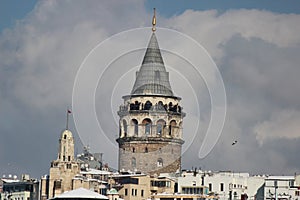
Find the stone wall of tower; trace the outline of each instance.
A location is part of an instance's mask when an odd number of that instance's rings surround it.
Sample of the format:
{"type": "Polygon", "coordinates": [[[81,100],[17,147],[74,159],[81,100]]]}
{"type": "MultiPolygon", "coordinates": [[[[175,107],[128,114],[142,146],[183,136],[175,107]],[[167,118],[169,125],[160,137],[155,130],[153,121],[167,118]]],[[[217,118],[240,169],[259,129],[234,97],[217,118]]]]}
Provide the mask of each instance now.
{"type": "Polygon", "coordinates": [[[119,170],[128,170],[133,171],[137,170],[139,171],[151,173],[160,172],[170,173],[175,172],[180,170],[181,166],[181,144],[174,141],[152,140],[144,141],[143,140],[137,141],[127,141],[120,145],[119,152],[119,170]]]}
{"type": "Polygon", "coordinates": [[[67,162],[61,162],[53,161],[51,164],[49,179],[49,198],[52,198],[64,192],[69,191],[73,189],[72,180],[75,176],[75,175],[80,173],[80,168],[79,163],[75,161],[67,162]]]}

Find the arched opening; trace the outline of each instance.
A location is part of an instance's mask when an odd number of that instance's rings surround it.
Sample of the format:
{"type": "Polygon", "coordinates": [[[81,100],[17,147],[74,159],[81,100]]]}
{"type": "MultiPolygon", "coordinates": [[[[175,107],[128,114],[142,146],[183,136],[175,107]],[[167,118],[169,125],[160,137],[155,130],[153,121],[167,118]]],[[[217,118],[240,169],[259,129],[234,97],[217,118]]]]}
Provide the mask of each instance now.
{"type": "Polygon", "coordinates": [[[171,136],[174,132],[176,126],[176,122],[177,121],[173,120],[171,122],[170,120],[169,129],[169,135],[171,136]]]}
{"type": "Polygon", "coordinates": [[[143,120],[142,123],[145,129],[145,134],[148,135],[152,132],[151,131],[152,121],[148,118],[147,118],[143,120]]]}
{"type": "Polygon", "coordinates": [[[132,168],[136,168],[136,158],[134,157],[133,156],[131,162],[132,168]]]}
{"type": "Polygon", "coordinates": [[[133,126],[134,131],[134,135],[138,135],[138,121],[136,119],[132,119],[131,121],[131,125],[133,126]]]}
{"type": "Polygon", "coordinates": [[[135,147],[133,147],[132,150],[133,153],[135,153],[135,147]]]}
{"type": "Polygon", "coordinates": [[[164,111],[165,109],[165,108],[162,101],[159,101],[157,105],[158,110],[164,111]]]}
{"type": "Polygon", "coordinates": [[[64,136],[64,139],[68,138],[67,137],[66,133],[64,136]]]}
{"type": "Polygon", "coordinates": [[[152,106],[152,103],[150,101],[146,101],[146,102],[144,106],[144,110],[150,110],[152,106]]]}
{"type": "Polygon", "coordinates": [[[127,135],[127,124],[126,120],[123,119],[123,131],[125,138],[127,135]]]}
{"type": "Polygon", "coordinates": [[[171,101],[168,106],[168,110],[171,111],[172,111],[173,107],[173,105],[171,101]]]}
{"type": "Polygon", "coordinates": [[[157,163],[157,167],[163,167],[163,159],[162,158],[158,158],[157,163]]]}
{"type": "Polygon", "coordinates": [[[156,130],[158,135],[162,135],[164,131],[165,125],[166,127],[166,122],[163,120],[161,119],[157,121],[157,130],[156,130]]]}
{"type": "Polygon", "coordinates": [[[149,148],[145,147],[145,153],[148,153],[148,149],[149,148]]]}

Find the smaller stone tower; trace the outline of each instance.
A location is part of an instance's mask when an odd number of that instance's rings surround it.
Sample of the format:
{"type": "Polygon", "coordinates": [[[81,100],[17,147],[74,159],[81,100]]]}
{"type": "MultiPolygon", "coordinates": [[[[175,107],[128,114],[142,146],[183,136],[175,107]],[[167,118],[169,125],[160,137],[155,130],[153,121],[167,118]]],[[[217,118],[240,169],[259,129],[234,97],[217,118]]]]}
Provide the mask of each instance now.
{"type": "MultiPolygon", "coordinates": [[[[68,124],[67,127],[61,134],[59,141],[59,147],[57,159],[51,162],[49,181],[49,193],[48,198],[52,198],[66,191],[72,190],[72,179],[75,175],[80,173],[80,167],[79,162],[74,159],[74,139],[71,131],[68,129],[68,124]]],[[[67,119],[70,112],[68,110],[67,119]]]]}

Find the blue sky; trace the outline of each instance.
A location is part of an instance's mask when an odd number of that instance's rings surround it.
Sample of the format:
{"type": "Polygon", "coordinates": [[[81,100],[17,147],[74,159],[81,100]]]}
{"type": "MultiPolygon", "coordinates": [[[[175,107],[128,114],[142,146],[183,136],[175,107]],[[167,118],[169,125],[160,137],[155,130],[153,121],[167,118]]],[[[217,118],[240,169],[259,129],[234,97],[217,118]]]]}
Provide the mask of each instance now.
{"type": "MultiPolygon", "coordinates": [[[[200,10],[218,9],[221,12],[230,9],[237,9],[241,8],[250,9],[258,9],[267,10],[280,13],[300,13],[300,0],[242,0],[244,1],[236,0],[211,0],[207,1],[199,0],[190,0],[186,1],[174,0],[153,0],[149,1],[146,1],[146,8],[151,9],[155,6],[159,11],[160,15],[167,17],[180,14],[187,9],[200,10]]],[[[0,13],[0,30],[10,27],[18,20],[24,18],[34,7],[38,0],[28,0],[24,1],[16,0],[1,0],[0,13]]]]}

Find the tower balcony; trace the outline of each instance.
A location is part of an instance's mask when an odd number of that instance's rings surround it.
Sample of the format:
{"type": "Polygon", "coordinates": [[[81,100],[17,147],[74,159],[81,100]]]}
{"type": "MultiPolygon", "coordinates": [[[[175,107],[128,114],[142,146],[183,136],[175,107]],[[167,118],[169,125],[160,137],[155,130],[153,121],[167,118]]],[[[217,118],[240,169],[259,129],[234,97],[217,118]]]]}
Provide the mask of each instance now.
{"type": "Polygon", "coordinates": [[[122,144],[130,142],[136,142],[140,141],[144,142],[147,141],[147,143],[155,143],[160,142],[173,143],[177,143],[182,145],[185,142],[181,139],[177,138],[171,138],[155,137],[121,137],[123,138],[118,138],[116,141],[120,144],[122,144]]]}
{"type": "Polygon", "coordinates": [[[148,106],[145,104],[146,105],[142,105],[139,103],[134,103],[136,104],[121,105],[119,108],[118,115],[120,116],[124,116],[130,114],[140,114],[147,113],[149,114],[154,113],[172,115],[178,115],[182,117],[185,117],[186,114],[182,111],[184,109],[180,106],[176,105],[166,105],[168,104],[163,105],[157,104],[148,106]]]}

